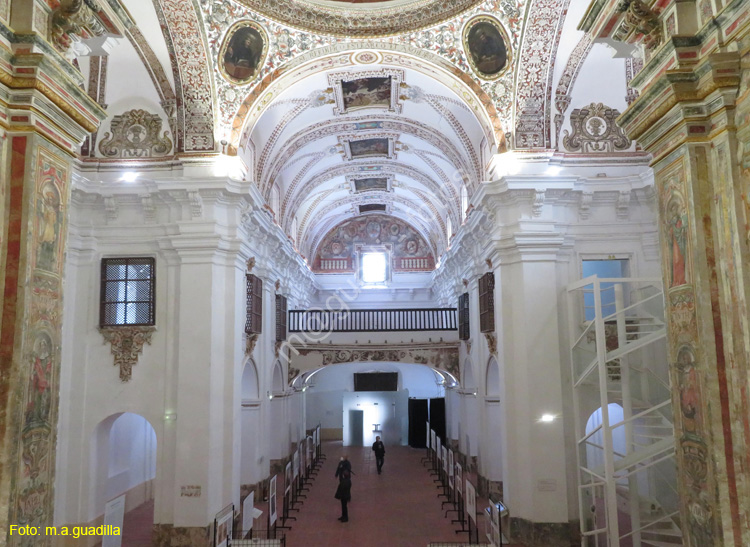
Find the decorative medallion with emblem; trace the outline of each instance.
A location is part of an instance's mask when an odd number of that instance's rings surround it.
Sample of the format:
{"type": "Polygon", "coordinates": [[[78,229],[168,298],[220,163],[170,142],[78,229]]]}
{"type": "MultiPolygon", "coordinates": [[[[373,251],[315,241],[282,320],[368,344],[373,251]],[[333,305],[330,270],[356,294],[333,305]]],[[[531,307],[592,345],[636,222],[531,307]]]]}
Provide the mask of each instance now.
{"type": "Polygon", "coordinates": [[[172,143],[167,130],[160,136],[163,122],[158,114],[153,114],[141,109],[134,109],[113,117],[110,126],[111,133],[107,131],[99,145],[99,152],[106,157],[115,158],[146,158],[166,155],[172,150],[172,143]]]}
{"type": "Polygon", "coordinates": [[[593,103],[587,107],[573,110],[570,116],[572,133],[564,132],[563,145],[566,150],[571,152],[592,153],[611,153],[629,149],[632,141],[628,139],[621,128],[617,125],[616,120],[620,112],[601,103],[593,103]]]}

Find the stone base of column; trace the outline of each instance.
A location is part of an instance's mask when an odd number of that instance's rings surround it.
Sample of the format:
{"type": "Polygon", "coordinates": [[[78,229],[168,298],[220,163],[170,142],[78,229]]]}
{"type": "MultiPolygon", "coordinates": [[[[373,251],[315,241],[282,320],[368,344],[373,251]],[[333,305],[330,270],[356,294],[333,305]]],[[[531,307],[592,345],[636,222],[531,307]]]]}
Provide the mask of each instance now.
{"type": "Polygon", "coordinates": [[[574,547],[580,545],[579,523],[576,521],[565,523],[546,523],[534,522],[520,518],[515,518],[511,516],[511,537],[513,542],[520,542],[530,547],[547,547],[553,545],[557,547],[574,547]]]}
{"type": "Polygon", "coordinates": [[[210,536],[210,526],[204,527],[175,527],[170,524],[154,524],[152,536],[152,545],[159,547],[209,547],[214,544],[210,536]]]}

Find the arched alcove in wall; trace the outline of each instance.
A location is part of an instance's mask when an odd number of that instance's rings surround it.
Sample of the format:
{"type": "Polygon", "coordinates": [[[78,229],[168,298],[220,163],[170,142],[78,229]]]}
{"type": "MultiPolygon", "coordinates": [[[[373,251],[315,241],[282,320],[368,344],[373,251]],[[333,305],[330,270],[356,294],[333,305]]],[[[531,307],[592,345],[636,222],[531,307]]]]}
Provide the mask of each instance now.
{"type": "Polygon", "coordinates": [[[468,390],[475,389],[477,386],[472,362],[470,358],[468,358],[464,361],[463,374],[463,380],[462,384],[464,388],[468,390]]]}
{"type": "Polygon", "coordinates": [[[478,385],[472,362],[470,358],[466,358],[464,362],[463,373],[464,380],[460,408],[460,414],[458,428],[458,434],[460,451],[471,456],[478,456],[479,432],[479,406],[476,394],[477,393],[478,385]]]}
{"type": "Polygon", "coordinates": [[[486,377],[485,394],[489,397],[498,397],[500,394],[500,367],[495,357],[491,357],[488,362],[486,372],[486,377]]]}
{"type": "Polygon", "coordinates": [[[242,486],[253,484],[264,477],[258,461],[259,449],[259,444],[258,440],[261,435],[260,402],[260,390],[257,367],[252,359],[248,359],[244,364],[241,385],[241,410],[240,414],[241,428],[241,461],[240,478],[242,486]]]}
{"type": "Polygon", "coordinates": [[[157,436],[153,427],[142,415],[126,412],[111,415],[100,422],[92,431],[90,440],[91,454],[91,462],[89,522],[93,521],[104,513],[106,503],[125,494],[125,510],[129,511],[155,498],[153,482],[156,476],[157,436]]]}
{"type": "Polygon", "coordinates": [[[257,399],[260,397],[260,393],[257,369],[255,363],[252,359],[248,359],[243,368],[243,373],[241,383],[241,394],[243,401],[247,399],[257,399]]]}
{"type": "Polygon", "coordinates": [[[271,389],[273,393],[280,393],[285,390],[286,384],[283,379],[283,368],[281,362],[277,359],[273,367],[272,380],[271,389]]]}

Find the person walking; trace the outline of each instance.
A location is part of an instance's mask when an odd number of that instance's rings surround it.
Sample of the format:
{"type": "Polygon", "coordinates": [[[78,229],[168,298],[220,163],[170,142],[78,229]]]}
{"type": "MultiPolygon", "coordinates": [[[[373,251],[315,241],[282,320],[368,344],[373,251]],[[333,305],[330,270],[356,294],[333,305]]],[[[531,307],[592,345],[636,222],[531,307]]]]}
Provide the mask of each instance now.
{"type": "Polygon", "coordinates": [[[348,509],[347,505],[351,498],[351,473],[345,469],[339,476],[339,484],[335,496],[335,498],[340,500],[341,504],[341,516],[338,520],[342,522],[348,522],[348,509]]]}
{"type": "Polygon", "coordinates": [[[378,474],[380,474],[384,463],[384,457],[385,451],[384,444],[381,440],[381,436],[376,436],[376,441],[372,444],[372,449],[375,453],[377,469],[378,474]]]}

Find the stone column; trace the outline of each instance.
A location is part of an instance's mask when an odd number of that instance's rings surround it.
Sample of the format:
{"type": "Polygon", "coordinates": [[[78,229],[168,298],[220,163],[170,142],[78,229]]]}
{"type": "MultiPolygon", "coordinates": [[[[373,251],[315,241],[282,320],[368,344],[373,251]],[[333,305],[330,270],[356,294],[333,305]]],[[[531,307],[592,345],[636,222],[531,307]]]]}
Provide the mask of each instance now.
{"type": "Polygon", "coordinates": [[[748,397],[750,362],[750,334],[747,309],[750,268],[750,248],[748,244],[748,169],[742,163],[748,156],[748,116],[748,88],[750,57],[745,46],[744,53],[715,53],[684,69],[679,82],[669,74],[655,75],[651,64],[638,76],[643,87],[641,97],[621,116],[625,129],[656,157],[653,164],[659,201],[659,221],[668,333],[668,351],[674,396],[679,489],[685,545],[750,545],[750,487],[745,480],[750,472],[750,404],[748,397]],[[660,117],[644,118],[656,106],[667,108],[660,117]]]}
{"type": "MultiPolygon", "coordinates": [[[[16,43],[16,55],[4,43],[0,43],[0,92],[10,104],[0,107],[0,154],[0,181],[2,185],[0,248],[1,319],[0,324],[0,529],[8,545],[47,545],[42,537],[6,536],[11,524],[41,526],[53,525],[53,493],[62,325],[63,274],[72,159],[86,134],[95,130],[106,114],[78,87],[80,75],[53,51],[40,51],[35,44],[16,43]]],[[[7,20],[0,12],[0,26],[7,20]]]]}

